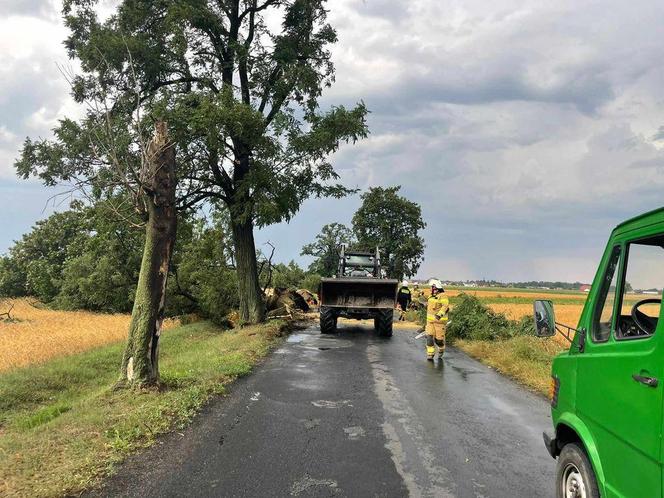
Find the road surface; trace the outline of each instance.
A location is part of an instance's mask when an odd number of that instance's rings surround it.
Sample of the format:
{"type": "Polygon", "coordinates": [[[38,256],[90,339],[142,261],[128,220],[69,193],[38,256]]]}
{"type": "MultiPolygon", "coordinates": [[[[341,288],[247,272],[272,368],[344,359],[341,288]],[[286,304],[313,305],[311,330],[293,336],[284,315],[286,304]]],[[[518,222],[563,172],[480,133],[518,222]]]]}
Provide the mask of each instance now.
{"type": "Polygon", "coordinates": [[[429,363],[424,359],[423,340],[414,328],[399,328],[390,340],[378,338],[368,326],[358,326],[349,322],[341,325],[337,336],[320,336],[316,326],[294,334],[252,375],[238,382],[228,396],[212,403],[183,433],[170,435],[154,447],[130,459],[112,479],[91,495],[148,497],[187,496],[414,497],[553,497],[554,463],[542,445],[541,432],[551,426],[547,402],[451,347],[442,362],[429,363]]]}

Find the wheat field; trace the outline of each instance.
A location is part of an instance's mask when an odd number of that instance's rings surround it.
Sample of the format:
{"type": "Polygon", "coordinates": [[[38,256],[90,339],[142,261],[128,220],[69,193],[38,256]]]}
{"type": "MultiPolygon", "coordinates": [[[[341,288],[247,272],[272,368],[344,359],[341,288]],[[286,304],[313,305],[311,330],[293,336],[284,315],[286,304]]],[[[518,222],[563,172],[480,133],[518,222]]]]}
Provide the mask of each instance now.
{"type": "MultiPolygon", "coordinates": [[[[123,314],[102,314],[83,311],[61,311],[48,309],[28,299],[0,300],[0,313],[5,312],[13,305],[14,307],[11,313],[12,321],[0,321],[0,372],[11,369],[45,361],[54,358],[84,351],[107,344],[125,340],[131,315],[123,314]]],[[[164,328],[170,328],[178,322],[168,319],[164,328]]]]}
{"type": "Polygon", "coordinates": [[[474,289],[454,289],[446,290],[447,294],[452,297],[457,296],[463,293],[475,296],[483,300],[520,298],[533,300],[540,299],[548,299],[554,301],[562,299],[569,300],[578,300],[581,305],[583,305],[587,296],[587,293],[565,293],[553,291],[533,291],[513,290],[508,288],[486,289],[474,289]]]}
{"type": "MultiPolygon", "coordinates": [[[[576,327],[583,310],[583,301],[580,305],[558,304],[554,304],[555,315],[556,321],[572,327],[576,327]]],[[[487,305],[493,310],[504,314],[509,318],[513,320],[518,320],[525,316],[533,316],[533,304],[512,304],[492,303],[487,305]]]]}

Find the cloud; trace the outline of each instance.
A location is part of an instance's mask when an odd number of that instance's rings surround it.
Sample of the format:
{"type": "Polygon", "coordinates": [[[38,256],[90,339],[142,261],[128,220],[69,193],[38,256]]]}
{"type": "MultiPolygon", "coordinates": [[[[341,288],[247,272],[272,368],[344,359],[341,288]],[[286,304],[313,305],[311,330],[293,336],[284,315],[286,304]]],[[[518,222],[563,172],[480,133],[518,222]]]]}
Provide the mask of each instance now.
{"type": "Polygon", "coordinates": [[[56,2],[48,0],[21,0],[17,2],[12,2],[6,1],[0,3],[0,16],[16,16],[39,17],[47,18],[53,20],[57,17],[58,11],[56,2]]]}
{"type": "Polygon", "coordinates": [[[39,17],[39,13],[55,7],[50,2],[27,2],[0,19],[0,178],[9,179],[15,178],[13,164],[22,142],[26,136],[37,137],[48,137],[59,118],[77,111],[69,95],[69,87],[58,66],[65,67],[69,66],[62,42],[67,33],[58,19],[39,17]]]}
{"type": "Polygon", "coordinates": [[[664,19],[663,6],[651,4],[634,8],[617,1],[604,3],[563,1],[548,5],[540,2],[450,2],[417,1],[376,17],[384,2],[344,0],[331,9],[331,18],[339,30],[340,44],[335,50],[338,84],[325,94],[326,102],[365,100],[370,110],[371,138],[352,148],[343,149],[335,158],[346,179],[358,186],[402,184],[404,193],[422,204],[427,221],[427,259],[420,273],[433,274],[444,269],[453,274],[466,273],[469,278],[557,278],[555,273],[590,278],[610,228],[623,219],[661,204],[664,127],[664,103],[660,96],[664,81],[664,36],[658,27],[664,19]],[[544,261],[570,262],[565,270],[544,261]]]}
{"type": "MultiPolygon", "coordinates": [[[[330,0],[329,20],[338,30],[339,42],[332,51],[337,70],[336,83],[322,95],[322,107],[364,101],[369,108],[370,137],[353,146],[343,146],[334,156],[334,163],[346,185],[363,189],[376,185],[402,185],[402,194],[421,204],[428,226],[424,234],[427,247],[421,275],[460,278],[543,279],[590,280],[610,229],[623,219],[660,205],[664,182],[664,46],[664,4],[562,0],[553,3],[534,0],[414,0],[407,2],[384,0],[330,0]]],[[[67,35],[58,18],[44,13],[60,11],[58,3],[30,1],[0,7],[0,139],[0,179],[13,176],[12,162],[24,136],[47,136],[56,118],[76,111],[67,95],[67,85],[54,66],[67,60],[60,42],[67,35]]],[[[310,200],[291,223],[262,230],[257,236],[259,246],[268,239],[275,243],[279,260],[298,259],[301,246],[312,239],[325,222],[349,222],[360,200],[355,196],[342,200],[310,200]]],[[[110,13],[113,2],[108,0],[103,7],[110,13]]]]}

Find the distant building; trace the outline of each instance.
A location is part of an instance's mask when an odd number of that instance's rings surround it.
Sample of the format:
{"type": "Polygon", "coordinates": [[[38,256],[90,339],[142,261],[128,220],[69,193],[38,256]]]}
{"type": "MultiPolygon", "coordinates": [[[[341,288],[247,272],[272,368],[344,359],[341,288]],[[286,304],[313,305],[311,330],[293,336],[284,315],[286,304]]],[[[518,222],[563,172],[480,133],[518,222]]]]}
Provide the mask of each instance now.
{"type": "Polygon", "coordinates": [[[591,285],[585,284],[584,284],[579,287],[579,291],[584,292],[590,292],[591,288],[591,285]]]}

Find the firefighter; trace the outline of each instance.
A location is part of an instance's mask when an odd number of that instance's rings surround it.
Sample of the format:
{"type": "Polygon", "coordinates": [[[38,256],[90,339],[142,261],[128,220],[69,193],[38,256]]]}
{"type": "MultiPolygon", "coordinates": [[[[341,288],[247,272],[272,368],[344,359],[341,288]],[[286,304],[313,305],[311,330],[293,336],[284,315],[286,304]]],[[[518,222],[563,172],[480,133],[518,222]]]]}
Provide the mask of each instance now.
{"type": "Polygon", "coordinates": [[[404,280],[401,287],[398,292],[397,297],[397,301],[400,307],[402,312],[400,317],[400,321],[406,320],[403,313],[407,311],[410,305],[412,299],[411,292],[408,286],[408,281],[404,280]]]}
{"type": "Polygon", "coordinates": [[[427,322],[425,330],[426,336],[427,360],[433,360],[435,355],[435,346],[438,347],[439,358],[442,358],[445,348],[445,335],[448,318],[449,302],[444,290],[442,284],[439,280],[434,279],[430,282],[431,286],[431,295],[427,302],[427,322]]]}
{"type": "Polygon", "coordinates": [[[422,298],[424,297],[423,293],[420,289],[418,284],[414,284],[414,289],[413,287],[411,298],[412,296],[411,304],[414,304],[419,310],[419,307],[422,303],[422,298]]]}

